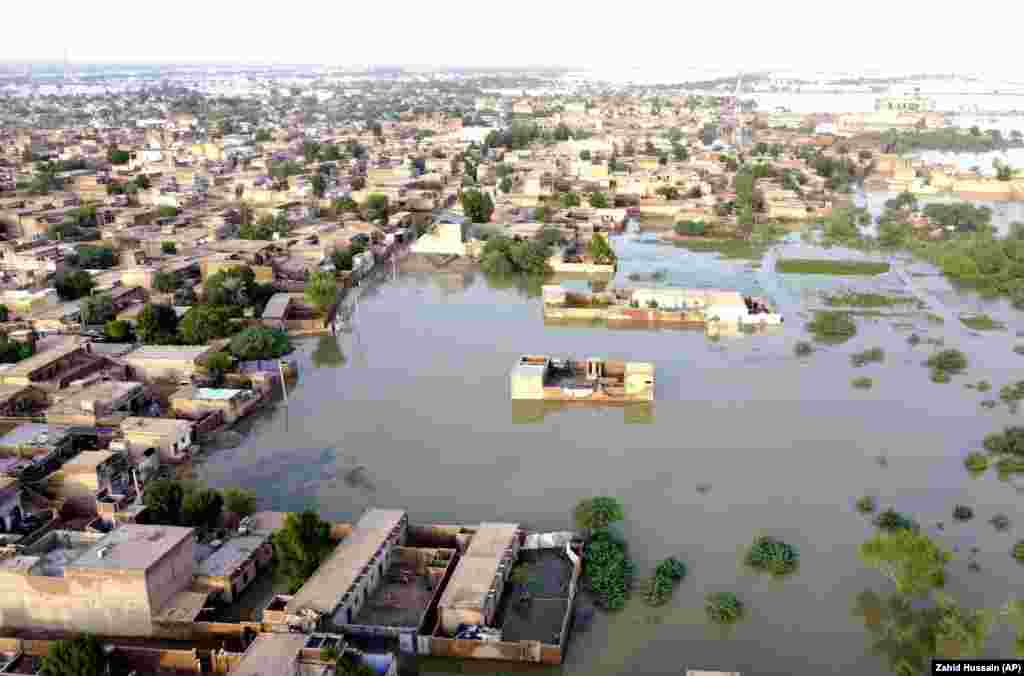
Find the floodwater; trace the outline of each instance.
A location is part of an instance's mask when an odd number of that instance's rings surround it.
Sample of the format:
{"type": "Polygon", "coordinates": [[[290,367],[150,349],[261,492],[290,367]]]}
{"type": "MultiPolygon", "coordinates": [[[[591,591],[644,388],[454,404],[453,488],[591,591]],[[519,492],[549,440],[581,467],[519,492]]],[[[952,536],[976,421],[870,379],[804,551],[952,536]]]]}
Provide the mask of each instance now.
{"type": "MultiPolygon", "coordinates": [[[[1024,572],[1009,554],[1024,522],[1001,534],[986,522],[1000,511],[1017,523],[1021,486],[993,474],[970,478],[961,460],[987,434],[1021,419],[1002,405],[990,411],[978,406],[985,396],[963,385],[986,378],[997,388],[1018,376],[1024,358],[1011,351],[1022,320],[1003,303],[990,306],[1010,325],[1006,332],[974,335],[954,321],[935,327],[922,316],[893,318],[860,317],[858,335],[843,345],[819,348],[810,358],[796,359],[792,345],[806,337],[799,303],[810,284],[837,282],[815,277],[798,280],[679,248],[615,238],[622,262],[617,284],[631,271],[668,269],[667,282],[782,294],[799,287],[783,304],[787,324],[777,331],[710,340],[703,332],[544,325],[540,301],[513,289],[493,289],[482,274],[404,274],[373,288],[359,300],[351,333],[300,342],[297,356],[303,372],[287,407],[282,405],[249,423],[242,446],[212,453],[197,466],[198,477],[216,486],[238,485],[258,491],[264,508],[291,510],[314,507],[331,519],[355,519],[367,506],[406,507],[415,522],[516,521],[531,529],[566,529],[576,500],[598,494],[618,496],[627,510],[622,529],[641,576],[669,554],[683,558],[690,570],[668,606],[652,609],[637,594],[622,613],[598,615],[587,631],[574,634],[562,673],[569,675],[677,674],[688,667],[750,674],[889,674],[888,661],[872,653],[870,635],[853,609],[863,591],[892,594],[892,584],[860,562],[857,548],[874,530],[853,504],[866,493],[913,516],[955,554],[945,589],[967,607],[998,608],[1015,592],[1024,572]],[[573,407],[520,421],[509,399],[508,371],[521,353],[613,357],[656,362],[656,399],[651,416],[636,418],[617,408],[573,407]],[[755,575],[741,565],[742,552],[758,534],[773,534],[799,547],[801,562],[798,573],[779,581],[755,575]],[[971,368],[948,384],[933,384],[921,363],[933,347],[907,345],[910,330],[967,351],[971,368]],[[725,634],[705,621],[702,598],[713,591],[734,591],[749,609],[745,620],[725,634]],[[886,350],[886,362],[854,369],[849,353],[878,345],[886,350]],[[958,502],[974,508],[975,520],[956,524],[950,515],[958,502]],[[850,379],[865,374],[876,381],[867,391],[851,388],[850,379]]],[[[991,657],[1012,655],[1013,631],[999,623],[985,653],[991,657]]],[[[422,674],[462,673],[459,666],[431,663],[422,674]]],[[[519,671],[513,664],[484,673],[519,671]]]]}

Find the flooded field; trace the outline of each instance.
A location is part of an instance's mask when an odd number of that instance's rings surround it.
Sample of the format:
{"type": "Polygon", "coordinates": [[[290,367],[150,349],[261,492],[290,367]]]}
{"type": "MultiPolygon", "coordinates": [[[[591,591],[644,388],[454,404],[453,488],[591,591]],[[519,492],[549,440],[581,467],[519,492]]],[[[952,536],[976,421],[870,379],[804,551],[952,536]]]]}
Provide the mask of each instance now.
{"type": "MultiPolygon", "coordinates": [[[[665,284],[723,287],[772,296],[786,315],[786,325],[773,332],[710,339],[700,331],[545,326],[539,300],[514,289],[493,289],[481,274],[407,274],[382,284],[361,298],[351,333],[300,342],[297,354],[302,376],[289,401],[248,424],[240,446],[210,453],[197,468],[198,476],[216,486],[239,485],[259,491],[265,508],[288,510],[315,507],[332,519],[354,519],[366,506],[403,507],[419,522],[518,521],[530,529],[566,529],[576,500],[598,494],[618,496],[627,510],[622,530],[641,576],[661,558],[675,554],[690,570],[669,605],[652,610],[636,596],[620,614],[599,614],[586,632],[574,634],[562,672],[567,675],[676,674],[691,667],[752,674],[888,674],[887,657],[874,654],[864,618],[865,591],[889,596],[893,584],[861,563],[857,548],[874,530],[853,505],[864,494],[913,516],[945,546],[957,549],[945,589],[967,607],[999,608],[1016,589],[1024,573],[1008,552],[1024,530],[996,531],[987,521],[999,512],[1018,520],[1021,485],[990,472],[976,479],[967,474],[962,459],[989,433],[1022,419],[1002,405],[989,410],[978,405],[986,396],[963,386],[987,378],[995,388],[1019,378],[1024,357],[1012,352],[1024,320],[1002,303],[985,304],[912,266],[907,274],[953,309],[985,307],[1008,325],[1005,331],[974,333],[955,320],[937,324],[922,312],[900,317],[858,316],[856,337],[803,358],[794,357],[794,342],[806,339],[804,308],[816,287],[839,288],[847,280],[779,275],[744,261],[719,262],[713,255],[620,238],[614,243],[623,261],[615,283],[629,283],[628,274],[666,269],[665,284]],[[508,371],[522,353],[608,357],[656,362],[657,390],[652,413],[635,422],[619,409],[569,407],[521,422],[510,403],[508,371]],[[742,567],[742,553],[758,534],[776,535],[800,548],[800,569],[783,581],[757,576],[742,567]],[[907,344],[911,331],[965,351],[971,361],[968,370],[948,384],[933,384],[923,363],[934,346],[907,344]],[[727,634],[707,624],[702,598],[713,591],[734,591],[748,607],[746,619],[727,634]],[[885,349],[885,362],[854,369],[849,355],[875,346],[885,349]],[[950,514],[957,503],[974,507],[975,519],[958,524],[950,514]],[[851,388],[855,376],[874,378],[872,390],[851,388]]],[[[1011,656],[1014,635],[998,623],[986,655],[1011,656]]],[[[429,663],[421,673],[462,673],[443,663],[429,663]]],[[[519,672],[515,664],[485,672],[466,664],[465,673],[519,672]]]]}

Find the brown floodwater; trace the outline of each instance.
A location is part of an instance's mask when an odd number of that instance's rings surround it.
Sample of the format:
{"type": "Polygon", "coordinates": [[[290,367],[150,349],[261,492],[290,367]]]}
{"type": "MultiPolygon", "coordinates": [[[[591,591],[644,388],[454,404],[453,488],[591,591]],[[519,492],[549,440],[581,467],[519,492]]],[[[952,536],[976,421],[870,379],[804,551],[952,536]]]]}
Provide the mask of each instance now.
{"type": "MultiPolygon", "coordinates": [[[[310,507],[333,519],[355,519],[367,506],[406,507],[415,522],[515,521],[535,530],[570,528],[572,505],[583,496],[614,495],[626,506],[621,530],[642,576],[661,558],[675,554],[690,570],[667,607],[648,608],[636,594],[623,612],[598,615],[587,631],[574,633],[562,673],[569,675],[676,674],[689,667],[753,674],[888,674],[888,661],[871,650],[871,637],[854,608],[863,591],[892,594],[892,585],[859,560],[858,547],[874,530],[853,504],[863,494],[913,516],[945,546],[957,549],[945,589],[967,607],[998,608],[1014,593],[1024,571],[1009,554],[1022,529],[999,533],[986,522],[1001,512],[1018,522],[1021,485],[989,473],[974,479],[964,469],[963,456],[979,447],[983,436],[1021,419],[1002,405],[986,411],[978,403],[1021,374],[1024,358],[1011,351],[1023,322],[1003,304],[993,305],[1010,325],[1007,331],[976,335],[957,325],[932,325],[923,317],[858,317],[859,334],[845,344],[822,348],[803,360],[793,355],[793,343],[806,337],[796,301],[786,303],[787,323],[778,331],[710,340],[703,332],[544,325],[539,300],[514,288],[494,289],[481,274],[402,274],[373,287],[360,300],[350,333],[300,341],[296,355],[302,373],[289,401],[246,423],[241,446],[209,453],[196,467],[197,476],[216,486],[238,485],[258,491],[263,508],[294,510],[310,507]],[[509,401],[508,371],[522,353],[608,357],[656,362],[656,403],[640,416],[617,408],[570,408],[525,415],[509,401]],[[772,534],[800,548],[799,572],[781,581],[757,575],[742,567],[742,552],[758,534],[772,534]],[[911,330],[967,351],[971,368],[948,384],[933,384],[921,363],[935,347],[906,343],[911,330]],[[733,591],[747,604],[747,618],[727,633],[707,624],[702,599],[711,591],[733,591]],[[849,354],[877,345],[886,349],[885,363],[853,368],[849,354]],[[956,524],[951,511],[959,503],[974,507],[974,520],[956,524]],[[854,390],[849,381],[860,374],[875,378],[872,390],[854,390]],[[963,387],[982,378],[995,385],[988,395],[963,387]]],[[[806,279],[769,279],[742,263],[725,263],[680,249],[618,240],[624,276],[634,270],[671,266],[670,283],[696,282],[780,293],[809,284],[806,279]]],[[[1014,633],[998,623],[985,654],[1011,656],[1014,633]]],[[[423,663],[422,673],[461,673],[456,665],[423,663]]]]}

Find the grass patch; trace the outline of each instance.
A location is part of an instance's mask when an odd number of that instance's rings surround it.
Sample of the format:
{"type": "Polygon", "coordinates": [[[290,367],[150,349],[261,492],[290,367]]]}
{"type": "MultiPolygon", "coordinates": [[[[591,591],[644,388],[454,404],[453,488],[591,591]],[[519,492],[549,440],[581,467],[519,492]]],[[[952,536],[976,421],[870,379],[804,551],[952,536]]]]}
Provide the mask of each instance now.
{"type": "Polygon", "coordinates": [[[695,239],[677,240],[673,242],[676,246],[695,252],[704,253],[718,253],[722,259],[760,260],[767,249],[767,245],[742,239],[709,239],[695,239]]]}
{"type": "Polygon", "coordinates": [[[858,377],[851,380],[851,384],[853,388],[860,389],[871,389],[873,386],[873,379],[869,377],[858,377]]]}
{"type": "Polygon", "coordinates": [[[851,362],[854,367],[861,367],[873,362],[883,362],[885,357],[885,353],[883,349],[879,347],[874,347],[851,355],[851,362]]]}
{"type": "Polygon", "coordinates": [[[813,320],[806,325],[806,329],[812,334],[816,341],[833,344],[837,344],[847,341],[857,333],[857,326],[848,313],[837,311],[817,311],[814,316],[813,320]]]}
{"type": "Polygon", "coordinates": [[[781,273],[810,274],[853,275],[878,275],[889,271],[891,264],[883,262],[804,259],[784,259],[777,261],[776,270],[781,273]]]}
{"type": "Polygon", "coordinates": [[[979,331],[999,331],[1007,329],[1004,323],[995,320],[986,314],[980,314],[969,316],[960,316],[961,323],[968,328],[979,331]]]}
{"type": "Polygon", "coordinates": [[[920,304],[916,298],[901,296],[890,296],[874,293],[858,293],[851,292],[826,296],[824,300],[827,306],[839,307],[881,308],[915,304],[920,304]]]}
{"type": "Polygon", "coordinates": [[[945,321],[943,317],[934,313],[926,313],[925,317],[929,323],[939,325],[943,325],[945,321]]]}

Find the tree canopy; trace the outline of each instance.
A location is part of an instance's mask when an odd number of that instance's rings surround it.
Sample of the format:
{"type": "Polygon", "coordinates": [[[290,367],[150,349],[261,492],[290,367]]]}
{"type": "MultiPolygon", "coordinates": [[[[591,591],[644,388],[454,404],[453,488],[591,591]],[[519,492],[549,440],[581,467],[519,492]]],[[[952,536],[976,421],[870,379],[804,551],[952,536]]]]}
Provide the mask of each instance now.
{"type": "Polygon", "coordinates": [[[112,298],[109,294],[100,294],[86,297],[81,300],[80,309],[82,322],[86,324],[102,324],[114,318],[115,310],[112,298]]]}
{"type": "Polygon", "coordinates": [[[485,223],[489,222],[494,210],[494,205],[489,193],[482,193],[474,188],[463,192],[460,197],[460,201],[464,212],[469,219],[474,223],[485,223]]]}
{"type": "Polygon", "coordinates": [[[150,521],[154,523],[166,525],[180,525],[184,499],[184,492],[180,482],[164,479],[151,482],[146,486],[143,497],[143,502],[147,508],[150,521]]]}
{"type": "Polygon", "coordinates": [[[70,301],[89,295],[95,286],[95,282],[90,274],[83,270],[69,270],[57,275],[54,286],[61,300],[70,301]]]}
{"type": "Polygon", "coordinates": [[[73,639],[61,640],[52,643],[47,653],[42,656],[40,672],[44,676],[100,676],[103,672],[104,659],[101,645],[95,637],[89,636],[81,636],[73,639]]]}
{"type": "Polygon", "coordinates": [[[177,330],[183,343],[191,345],[200,345],[209,343],[213,340],[227,337],[233,332],[234,326],[231,320],[241,314],[241,309],[235,306],[200,304],[192,307],[184,316],[178,325],[177,330]]]}
{"type": "Polygon", "coordinates": [[[260,326],[252,326],[235,335],[230,342],[230,348],[233,355],[239,359],[244,360],[270,359],[279,357],[291,351],[291,344],[287,334],[279,329],[260,326]]]}
{"type": "Polygon", "coordinates": [[[307,579],[313,574],[334,548],[330,536],[330,525],[320,519],[316,512],[308,510],[298,513],[290,513],[286,515],[284,525],[273,537],[278,569],[287,582],[292,593],[298,590],[307,579]]]}
{"type": "Polygon", "coordinates": [[[142,342],[150,344],[176,344],[176,334],[178,323],[178,318],[173,308],[169,305],[148,303],[136,318],[136,333],[142,342]]]}
{"type": "Polygon", "coordinates": [[[324,313],[337,301],[338,293],[338,284],[334,273],[328,272],[314,272],[307,281],[304,293],[306,299],[317,308],[318,312],[324,313]]]}

